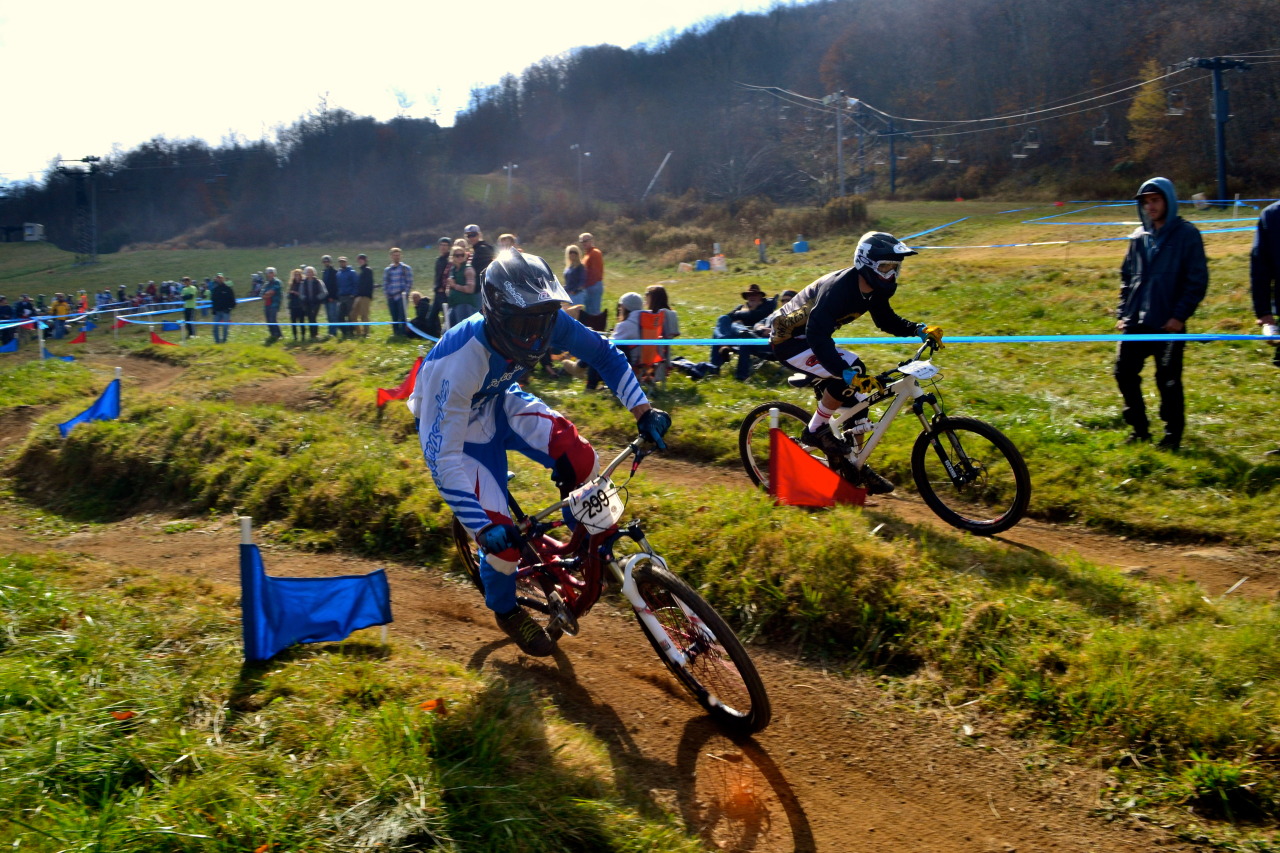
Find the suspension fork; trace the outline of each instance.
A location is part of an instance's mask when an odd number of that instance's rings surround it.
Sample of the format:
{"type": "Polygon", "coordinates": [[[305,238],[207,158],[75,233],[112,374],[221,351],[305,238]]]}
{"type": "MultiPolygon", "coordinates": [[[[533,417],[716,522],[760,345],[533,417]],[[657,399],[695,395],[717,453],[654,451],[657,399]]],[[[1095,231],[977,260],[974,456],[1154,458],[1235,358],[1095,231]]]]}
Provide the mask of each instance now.
{"type": "Polygon", "coordinates": [[[640,593],[633,577],[636,566],[646,561],[665,570],[667,565],[664,559],[655,552],[645,537],[638,523],[633,521],[610,542],[607,566],[620,587],[622,593],[630,603],[637,616],[673,665],[681,668],[687,665],[688,660],[685,654],[668,640],[666,631],[640,593]],[[612,554],[612,544],[624,536],[632,538],[642,550],[622,563],[612,554]]]}

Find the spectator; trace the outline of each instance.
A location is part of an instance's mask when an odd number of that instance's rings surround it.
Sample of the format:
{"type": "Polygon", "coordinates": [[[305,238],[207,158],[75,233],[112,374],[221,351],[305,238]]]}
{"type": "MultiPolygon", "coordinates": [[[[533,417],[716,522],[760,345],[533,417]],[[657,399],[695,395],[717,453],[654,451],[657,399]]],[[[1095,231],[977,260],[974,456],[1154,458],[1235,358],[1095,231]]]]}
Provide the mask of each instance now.
{"type": "Polygon", "coordinates": [[[283,285],[277,277],[277,270],[273,267],[266,267],[265,274],[261,290],[263,302],[265,321],[268,325],[268,343],[272,343],[282,338],[282,333],[278,324],[278,315],[283,299],[283,285]]]}
{"type": "Polygon", "coordinates": [[[182,302],[186,334],[187,338],[192,338],[196,336],[194,325],[197,291],[190,277],[183,276],[182,281],[183,285],[180,293],[182,302]]]}
{"type": "Polygon", "coordinates": [[[586,269],[585,276],[585,288],[583,298],[584,312],[590,314],[600,314],[604,289],[604,265],[602,252],[595,246],[593,234],[583,232],[579,238],[579,244],[583,253],[583,263],[586,269]]]}
{"type": "MultiPolygon", "coordinates": [[[[35,305],[27,294],[22,294],[14,306],[15,314],[15,319],[22,320],[32,318],[36,316],[36,309],[35,305]]],[[[35,335],[33,328],[19,329],[20,336],[29,339],[35,335]],[[22,332],[27,332],[23,336],[22,332]]]]}
{"type": "Polygon", "coordinates": [[[53,339],[60,339],[66,335],[66,318],[71,312],[71,306],[61,292],[55,294],[54,302],[48,312],[53,319],[53,339]]]}
{"type": "Polygon", "coordinates": [[[306,310],[302,295],[302,286],[304,279],[304,272],[296,267],[291,273],[291,281],[287,296],[293,341],[306,340],[306,328],[304,324],[306,320],[306,310]]]}
{"type": "Polygon", "coordinates": [[[351,326],[346,325],[356,297],[359,291],[359,274],[348,265],[348,261],[345,256],[338,259],[339,268],[336,276],[339,299],[338,318],[340,332],[343,339],[350,339],[353,334],[351,326]]]}
{"type": "MultiPolygon", "coordinates": [[[[1142,225],[1130,237],[1128,251],[1122,266],[1117,329],[1125,334],[1181,334],[1207,291],[1208,268],[1200,231],[1178,216],[1177,198],[1172,182],[1160,176],[1142,183],[1136,197],[1142,225]]],[[[1160,448],[1178,450],[1184,432],[1185,420],[1182,375],[1184,341],[1123,341],[1118,344],[1114,375],[1124,401],[1123,419],[1133,429],[1126,443],[1150,441],[1149,423],[1141,388],[1141,370],[1148,356],[1156,362],[1155,379],[1161,402],[1159,414],[1165,425],[1160,448]]]]}
{"type": "Polygon", "coordinates": [[[477,274],[482,276],[494,257],[494,248],[484,240],[479,225],[469,224],[464,229],[464,235],[469,245],[471,252],[471,263],[477,274]]]}
{"type": "MultiPolygon", "coordinates": [[[[369,268],[367,255],[362,253],[357,255],[357,294],[352,304],[351,321],[363,324],[369,322],[374,285],[373,271],[369,268]]],[[[368,328],[365,324],[355,327],[361,337],[366,337],[368,333],[368,328]]]]}
{"type": "Polygon", "coordinates": [[[516,235],[509,233],[504,233],[498,237],[498,251],[521,251],[518,246],[518,239],[516,235]]]}
{"type": "MultiPolygon", "coordinates": [[[[410,291],[409,301],[414,313],[413,319],[408,321],[408,325],[423,335],[432,335],[429,330],[430,318],[431,300],[426,299],[420,291],[410,291]]],[[[438,334],[432,336],[438,338],[438,334]]]]}
{"type": "Polygon", "coordinates": [[[338,333],[337,323],[340,312],[340,296],[337,279],[337,272],[329,255],[323,255],[322,260],[323,269],[321,273],[321,278],[325,287],[326,294],[324,303],[326,318],[329,324],[329,337],[336,337],[338,333]]]}
{"type": "Polygon", "coordinates": [[[311,340],[316,340],[318,336],[318,317],[321,306],[326,304],[327,290],[323,282],[318,278],[316,269],[312,266],[305,266],[303,279],[299,287],[299,292],[302,299],[303,308],[309,328],[309,335],[311,340]]]}
{"type": "Polygon", "coordinates": [[[215,282],[211,295],[211,305],[214,320],[213,333],[215,343],[226,343],[228,339],[231,314],[236,305],[236,298],[232,284],[228,282],[224,274],[220,273],[215,276],[215,282]]]}
{"type": "MultiPolygon", "coordinates": [[[[1280,202],[1276,202],[1264,209],[1259,218],[1251,254],[1250,275],[1252,300],[1255,315],[1265,334],[1276,335],[1276,307],[1280,302],[1280,202]]],[[[1276,347],[1274,354],[1274,364],[1280,368],[1280,343],[1272,339],[1271,344],[1276,347]]]]}
{"type": "Polygon", "coordinates": [[[447,289],[448,317],[450,327],[458,324],[468,317],[479,312],[481,305],[481,297],[477,285],[477,272],[468,259],[465,249],[455,248],[451,250],[450,262],[445,271],[445,284],[447,289]]]}
{"type": "Polygon", "coordinates": [[[402,251],[398,248],[392,248],[389,253],[391,262],[384,270],[383,287],[392,321],[393,333],[399,335],[407,335],[405,303],[406,295],[413,290],[413,269],[402,261],[402,251]]]}
{"type": "MultiPolygon", "coordinates": [[[[658,338],[664,340],[670,340],[679,336],[678,314],[669,306],[669,298],[663,285],[651,285],[646,290],[645,299],[647,308],[638,317],[643,338],[658,338]]],[[[653,356],[654,372],[654,379],[660,381],[664,379],[670,358],[670,346],[656,346],[657,353],[653,356]]]]}
{"type": "MultiPolygon", "coordinates": [[[[610,337],[614,340],[638,340],[642,338],[639,316],[644,310],[644,297],[635,292],[627,292],[620,297],[617,307],[618,321],[610,337]]],[[[639,345],[631,344],[621,344],[616,347],[625,354],[632,365],[636,366],[639,355],[639,345]]],[[[592,387],[589,380],[588,387],[592,387]]]]}
{"type": "Polygon", "coordinates": [[[13,340],[14,334],[14,327],[7,325],[14,321],[16,317],[15,308],[8,303],[7,297],[0,295],[0,345],[7,345],[13,340]]]}
{"type": "Polygon", "coordinates": [[[577,245],[569,244],[565,250],[564,287],[570,298],[576,304],[582,304],[583,294],[586,284],[585,280],[586,269],[581,260],[581,250],[577,245]]]}
{"type": "MultiPolygon", "coordinates": [[[[757,284],[753,283],[740,295],[745,301],[733,311],[718,318],[711,337],[718,338],[745,338],[756,337],[755,326],[771,314],[777,305],[784,304],[769,298],[757,284]]],[[[738,363],[735,370],[735,379],[744,380],[751,376],[753,359],[752,347],[737,347],[738,363]]],[[[717,372],[735,350],[729,347],[711,346],[710,364],[713,371],[717,372]]]]}
{"type": "Polygon", "coordinates": [[[425,330],[428,334],[437,337],[441,334],[440,319],[441,312],[448,299],[448,294],[445,278],[445,272],[449,265],[450,261],[452,242],[449,237],[441,237],[437,242],[439,255],[435,263],[435,272],[433,282],[433,299],[430,306],[428,319],[425,330]]]}
{"type": "Polygon", "coordinates": [[[122,303],[126,301],[127,295],[127,290],[126,285],[122,284],[118,286],[116,294],[116,301],[122,303]]]}

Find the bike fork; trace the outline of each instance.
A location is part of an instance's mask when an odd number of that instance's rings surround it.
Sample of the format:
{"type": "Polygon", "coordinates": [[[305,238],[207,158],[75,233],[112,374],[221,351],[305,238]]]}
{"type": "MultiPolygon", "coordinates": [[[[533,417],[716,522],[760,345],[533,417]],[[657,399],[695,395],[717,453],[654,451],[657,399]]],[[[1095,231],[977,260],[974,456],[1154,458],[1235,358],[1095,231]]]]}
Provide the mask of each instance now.
{"type": "Polygon", "coordinates": [[[667,568],[665,560],[652,551],[647,541],[642,537],[637,540],[644,552],[631,556],[622,567],[616,559],[611,559],[608,564],[620,586],[622,594],[628,599],[636,614],[667,657],[676,667],[684,667],[687,663],[687,657],[667,639],[666,630],[655,616],[639,591],[633,576],[634,569],[641,562],[648,561],[663,569],[667,568]]]}

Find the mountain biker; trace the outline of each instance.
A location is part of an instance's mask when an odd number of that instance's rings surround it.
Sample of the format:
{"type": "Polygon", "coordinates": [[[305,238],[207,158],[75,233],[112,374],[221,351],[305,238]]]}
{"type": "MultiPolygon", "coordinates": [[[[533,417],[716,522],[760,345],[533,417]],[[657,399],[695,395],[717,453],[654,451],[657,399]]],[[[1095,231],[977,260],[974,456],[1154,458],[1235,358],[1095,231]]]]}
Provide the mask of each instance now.
{"type": "MultiPolygon", "coordinates": [[[[871,231],[860,237],[852,267],[834,271],[812,282],[769,316],[770,342],[775,356],[808,376],[818,378],[822,397],[800,439],[801,443],[825,451],[833,462],[847,460],[847,450],[826,427],[834,412],[854,405],[885,387],[855,353],[835,347],[833,336],[835,330],[869,312],[877,328],[896,337],[916,336],[941,346],[943,331],[940,327],[908,321],[897,315],[890,305],[904,257],[918,254],[889,233],[871,231]]],[[[859,474],[845,463],[841,474],[864,487],[870,495],[892,492],[894,485],[865,464],[859,474]]]]}
{"type": "Polygon", "coordinates": [[[439,493],[480,546],[479,568],[487,605],[495,614],[498,626],[526,653],[537,656],[551,655],[555,645],[542,627],[517,604],[515,575],[523,541],[509,514],[506,452],[513,449],[549,469],[563,496],[599,471],[598,455],[568,419],[516,384],[550,350],[567,351],[596,369],[611,389],[636,418],[640,435],[665,450],[664,436],[672,421],[667,413],[651,407],[625,356],[614,345],[561,310],[570,298],[545,261],[534,255],[504,250],[496,256],[483,275],[481,313],[470,316],[444,334],[423,362],[409,406],[417,418],[423,454],[439,493]]]}

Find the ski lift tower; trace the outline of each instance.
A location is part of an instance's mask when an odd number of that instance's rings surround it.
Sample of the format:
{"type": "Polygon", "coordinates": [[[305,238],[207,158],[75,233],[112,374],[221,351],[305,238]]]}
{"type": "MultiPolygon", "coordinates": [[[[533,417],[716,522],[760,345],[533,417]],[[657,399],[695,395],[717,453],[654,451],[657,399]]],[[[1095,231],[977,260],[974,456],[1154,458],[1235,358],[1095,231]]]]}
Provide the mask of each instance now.
{"type": "Polygon", "coordinates": [[[96,156],[87,156],[78,160],[63,160],[59,163],[79,162],[87,165],[87,169],[76,169],[59,166],[58,171],[72,178],[75,200],[76,248],[77,253],[76,264],[81,265],[93,264],[97,262],[97,236],[95,179],[99,170],[98,164],[101,158],[96,156]]]}
{"type": "Polygon", "coordinates": [[[1212,100],[1215,125],[1215,142],[1217,173],[1217,185],[1218,201],[1224,203],[1227,198],[1225,143],[1225,124],[1230,118],[1228,92],[1222,81],[1222,71],[1232,69],[1242,72],[1250,70],[1251,66],[1243,60],[1231,59],[1222,57],[1202,58],[1192,57],[1177,66],[1180,70],[1195,67],[1209,69],[1212,73],[1212,100]]]}

